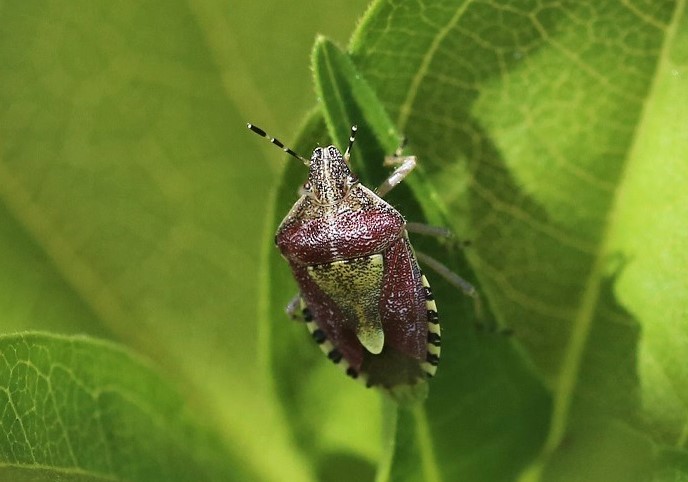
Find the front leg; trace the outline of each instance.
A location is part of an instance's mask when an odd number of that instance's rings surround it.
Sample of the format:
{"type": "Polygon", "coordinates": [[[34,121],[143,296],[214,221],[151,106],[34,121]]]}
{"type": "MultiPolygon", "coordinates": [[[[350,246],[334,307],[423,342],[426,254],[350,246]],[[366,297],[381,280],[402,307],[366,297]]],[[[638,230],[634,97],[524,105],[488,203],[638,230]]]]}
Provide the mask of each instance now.
{"type": "Polygon", "coordinates": [[[393,155],[385,157],[384,164],[386,166],[392,166],[396,168],[394,172],[378,187],[376,191],[379,196],[383,197],[403,180],[416,166],[416,156],[403,156],[402,151],[405,144],[405,139],[404,139],[393,155]]]}

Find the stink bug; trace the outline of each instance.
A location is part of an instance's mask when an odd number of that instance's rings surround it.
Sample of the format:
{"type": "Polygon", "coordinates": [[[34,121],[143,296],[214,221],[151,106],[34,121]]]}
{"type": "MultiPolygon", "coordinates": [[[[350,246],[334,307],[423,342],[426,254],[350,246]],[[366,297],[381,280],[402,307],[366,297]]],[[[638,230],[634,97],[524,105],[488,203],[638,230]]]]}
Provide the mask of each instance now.
{"type": "Polygon", "coordinates": [[[397,168],[375,192],[362,185],[349,168],[349,160],[357,128],[352,127],[347,149],[343,155],[335,146],[315,148],[309,160],[300,156],[258,127],[248,124],[248,128],[267,139],[308,166],[310,175],[300,191],[301,196],[280,224],[274,241],[289,265],[301,292],[288,304],[287,312],[294,318],[304,320],[309,331],[331,361],[341,366],[348,376],[362,380],[368,386],[380,386],[387,389],[413,385],[435,374],[440,357],[440,329],[436,305],[429,285],[419,266],[408,237],[407,224],[402,215],[382,198],[414,168],[416,162],[413,156],[401,156],[401,148],[385,162],[397,168]]]}

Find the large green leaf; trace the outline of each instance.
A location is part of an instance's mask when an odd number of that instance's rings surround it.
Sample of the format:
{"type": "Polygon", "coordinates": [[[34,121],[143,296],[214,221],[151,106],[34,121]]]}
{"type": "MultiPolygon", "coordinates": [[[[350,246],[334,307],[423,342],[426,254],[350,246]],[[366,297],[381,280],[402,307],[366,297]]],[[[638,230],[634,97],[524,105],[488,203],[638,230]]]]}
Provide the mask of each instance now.
{"type": "Polygon", "coordinates": [[[0,64],[0,332],[37,329],[63,333],[86,333],[115,339],[152,358],[217,428],[218,433],[266,479],[309,479],[310,467],[292,447],[283,417],[269,390],[259,356],[262,246],[270,240],[264,229],[269,207],[268,197],[281,165],[243,126],[249,120],[289,133],[298,128],[295,122],[312,104],[308,65],[310,45],[317,31],[327,27],[344,40],[364,2],[334,2],[316,12],[288,5],[210,0],[137,2],[128,0],[112,2],[38,0],[30,2],[1,2],[0,64]],[[264,463],[265,447],[270,447],[271,463],[264,463]]]}
{"type": "MultiPolygon", "coordinates": [[[[282,308],[297,289],[271,243],[272,228],[287,211],[306,172],[292,158],[277,194],[270,190],[282,161],[242,126],[251,120],[288,142],[310,104],[309,47],[316,31],[342,41],[359,9],[339,0],[316,8],[258,2],[187,1],[109,2],[40,0],[32,2],[0,2],[0,308],[0,332],[33,329],[107,336],[151,357],[259,480],[367,480],[381,463],[380,479],[416,480],[420,477],[475,480],[510,479],[530,462],[522,480],[632,480],[652,472],[656,481],[686,477],[686,271],[686,218],[687,28],[685,0],[603,2],[566,0],[373,2],[349,45],[352,64],[335,66],[331,78],[346,81],[349,66],[361,75],[347,87],[364,96],[340,106],[330,98],[305,128],[295,148],[306,156],[315,144],[346,136],[351,109],[370,114],[355,153],[356,167],[372,187],[383,179],[380,159],[404,133],[425,174],[391,192],[390,200],[412,220],[440,220],[473,244],[463,255],[431,240],[413,240],[418,248],[435,255],[477,285],[491,315],[515,330],[512,340],[474,332],[472,304],[433,277],[445,335],[442,365],[423,409],[399,411],[341,375],[308,339],[304,328],[287,321],[282,308]],[[380,131],[380,111],[396,129],[394,135],[380,131]],[[532,449],[545,435],[547,440],[536,458],[532,449]],[[555,400],[551,414],[542,383],[555,400]]],[[[54,479],[51,467],[33,471],[4,467],[4,479],[54,479]]],[[[90,474],[71,474],[74,480],[92,480],[90,474]]]]}
{"type": "Polygon", "coordinates": [[[578,469],[583,480],[629,480],[648,474],[655,445],[684,446],[686,376],[680,347],[685,334],[685,310],[680,310],[683,279],[686,268],[681,239],[673,236],[686,198],[678,186],[685,174],[685,86],[677,81],[685,70],[685,2],[620,3],[598,2],[375,2],[351,42],[352,59],[383,102],[399,130],[405,133],[452,216],[450,222],[457,232],[474,242],[467,256],[479,280],[479,286],[499,320],[515,329],[515,337],[554,393],[554,407],[544,448],[525,475],[525,479],[569,480],[578,469]],[[647,269],[653,272],[654,283],[671,287],[661,305],[648,287],[647,269]],[[646,187],[646,175],[655,165],[662,168],[651,173],[661,197],[646,187]],[[646,212],[660,230],[646,230],[646,212]],[[658,259],[667,259],[667,270],[658,272],[658,259]],[[650,337],[639,340],[641,326],[650,337]],[[655,209],[667,215],[658,221],[655,209]],[[645,423],[648,413],[653,419],[650,427],[645,423]]]}
{"type": "MultiPolygon", "coordinates": [[[[488,314],[482,309],[482,320],[476,318],[476,307],[470,298],[458,296],[455,288],[446,286],[436,274],[426,268],[427,276],[432,280],[442,324],[442,362],[438,375],[431,383],[430,396],[426,405],[403,409],[398,416],[396,440],[393,462],[388,477],[392,480],[438,480],[508,480],[533,457],[543,440],[551,403],[541,384],[509,341],[495,334],[477,334],[474,327],[478,323],[488,324],[488,314]],[[475,411],[478,407],[486,412],[485,416],[477,417],[475,411]],[[503,424],[503,420],[518,420],[518,423],[503,424]],[[489,464],[490,460],[500,459],[500,464],[489,464]]],[[[364,141],[354,152],[364,159],[367,166],[379,165],[384,152],[393,152],[399,135],[384,135],[395,131],[376,96],[346,55],[329,41],[322,40],[315,44],[314,70],[327,121],[333,132],[347,132],[346,124],[357,121],[364,141]],[[365,137],[366,130],[381,134],[365,137]]],[[[408,183],[419,200],[417,207],[408,201],[409,195],[399,187],[390,193],[390,199],[399,201],[409,219],[420,220],[422,211],[427,220],[442,218],[444,213],[421,170],[411,175],[408,183]]],[[[457,259],[448,252],[418,239],[415,244],[446,262],[466,276],[468,272],[465,261],[457,259]]],[[[387,406],[387,418],[395,418],[394,406],[387,406]]]]}
{"type": "Polygon", "coordinates": [[[85,480],[178,481],[247,480],[248,475],[236,461],[231,462],[218,441],[211,438],[185,406],[184,402],[146,363],[120,347],[85,337],[67,337],[36,333],[0,336],[0,428],[0,479],[8,481],[39,480],[85,480]]]}

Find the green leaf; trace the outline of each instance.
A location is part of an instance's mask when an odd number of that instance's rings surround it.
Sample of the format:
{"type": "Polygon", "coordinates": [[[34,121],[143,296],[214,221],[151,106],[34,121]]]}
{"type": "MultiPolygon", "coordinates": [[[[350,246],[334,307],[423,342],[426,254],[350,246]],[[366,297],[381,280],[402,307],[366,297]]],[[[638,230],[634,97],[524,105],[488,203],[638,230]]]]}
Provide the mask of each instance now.
{"type": "Polygon", "coordinates": [[[35,333],[0,336],[0,397],[2,434],[0,438],[0,479],[5,480],[129,480],[134,481],[247,480],[242,465],[230,461],[221,444],[200,427],[182,400],[147,364],[121,347],[86,337],[66,337],[35,333]]]}
{"type": "Polygon", "coordinates": [[[685,450],[688,434],[688,366],[685,355],[688,351],[688,306],[686,269],[688,265],[688,233],[684,228],[684,221],[688,216],[688,193],[685,188],[688,182],[688,139],[683,128],[688,122],[688,89],[685,84],[688,73],[688,12],[685,2],[679,2],[673,15],[663,29],[665,40],[659,56],[652,87],[645,99],[646,106],[639,120],[618,196],[614,228],[610,236],[609,251],[619,253],[624,262],[615,290],[621,303],[636,316],[641,325],[643,335],[638,350],[638,371],[644,415],[649,417],[655,426],[665,432],[668,442],[685,450]]]}
{"type": "MultiPolygon", "coordinates": [[[[639,480],[651,469],[656,448],[667,445],[685,451],[685,349],[686,321],[684,304],[686,261],[681,222],[687,197],[681,187],[686,176],[685,108],[686,24],[685,1],[668,1],[647,3],[523,2],[374,2],[349,47],[355,65],[378,95],[399,130],[405,133],[452,218],[448,220],[459,235],[473,242],[467,254],[482,293],[499,320],[516,331],[515,339],[544,379],[555,400],[542,452],[523,475],[523,480],[571,480],[573,468],[585,464],[589,480],[639,480]],[[596,451],[595,440],[604,440],[608,459],[591,457],[596,451]]],[[[443,470],[449,461],[435,456],[443,470]]]]}
{"type": "Polygon", "coordinates": [[[156,361],[167,377],[200,410],[226,442],[265,480],[309,480],[311,468],[293,447],[284,418],[267,383],[258,347],[261,343],[263,249],[273,238],[265,229],[269,219],[269,199],[281,165],[261,141],[244,128],[248,120],[287,135],[299,126],[293,121],[312,106],[308,52],[317,30],[326,27],[345,40],[365,0],[334,1],[315,12],[290,5],[215,0],[106,2],[37,0],[30,2],[3,2],[0,35],[0,320],[0,333],[39,330],[68,334],[83,333],[116,340],[156,361]],[[265,464],[266,446],[271,454],[271,464],[265,464]]]}
{"type": "MultiPolygon", "coordinates": [[[[445,286],[432,271],[427,270],[428,277],[432,280],[442,325],[442,362],[436,378],[430,382],[430,396],[426,404],[399,413],[395,452],[389,476],[390,480],[504,480],[514,475],[536,452],[543,440],[546,421],[549,413],[549,400],[539,381],[529,371],[524,361],[508,342],[497,335],[480,336],[475,333],[476,308],[469,298],[457,294],[455,288],[445,286]],[[474,409],[480,407],[487,412],[486,416],[476,419],[474,409]],[[489,460],[500,458],[501,464],[488,466],[489,460]],[[501,420],[517,420],[521,422],[502,425],[501,420]]],[[[377,146],[369,147],[373,142],[363,143],[360,149],[366,165],[380,165],[382,157],[378,152],[393,145],[378,134],[391,131],[383,108],[370,88],[346,55],[331,42],[321,39],[316,43],[314,69],[320,98],[332,131],[340,130],[347,132],[339,119],[363,119],[362,136],[366,129],[376,134],[377,146]]],[[[403,212],[409,220],[410,213],[443,213],[442,206],[435,206],[436,198],[422,196],[427,193],[421,172],[409,175],[409,184],[418,198],[418,206],[413,206],[406,200],[403,212]]],[[[465,262],[445,250],[414,239],[415,246],[429,247],[430,253],[461,273],[466,274],[465,262]]],[[[399,200],[400,196],[396,188],[389,196],[399,200]]],[[[395,409],[387,406],[387,412],[395,409]]]]}
{"type": "MultiPolygon", "coordinates": [[[[463,254],[430,240],[414,240],[414,246],[439,258],[478,287],[490,315],[516,331],[511,340],[473,332],[473,306],[436,278],[431,279],[444,320],[443,360],[423,412],[398,412],[341,375],[282,311],[297,289],[271,243],[273,227],[290,207],[306,172],[292,159],[277,193],[278,154],[242,127],[251,120],[288,142],[311,99],[307,50],[317,30],[342,41],[363,3],[336,1],[318,9],[213,0],[93,2],[3,2],[0,59],[0,332],[35,329],[112,338],[151,358],[259,480],[337,480],[349,474],[369,480],[378,463],[380,480],[425,477],[510,480],[530,463],[521,480],[634,480],[651,472],[655,481],[686,479],[686,404],[686,215],[687,33],[685,0],[604,2],[584,1],[453,2],[375,1],[361,22],[346,57],[328,55],[336,90],[350,89],[352,97],[342,104],[328,95],[322,115],[305,129],[296,150],[307,155],[316,142],[341,144],[351,122],[359,122],[362,134],[353,159],[366,182],[373,187],[386,176],[379,163],[404,134],[423,168],[388,197],[410,219],[445,223],[473,245],[463,254]],[[538,457],[533,450],[547,436],[538,457]]],[[[54,480],[53,468],[0,467],[0,480],[54,480]]],[[[61,473],[62,478],[87,480],[100,475],[61,473]]]]}

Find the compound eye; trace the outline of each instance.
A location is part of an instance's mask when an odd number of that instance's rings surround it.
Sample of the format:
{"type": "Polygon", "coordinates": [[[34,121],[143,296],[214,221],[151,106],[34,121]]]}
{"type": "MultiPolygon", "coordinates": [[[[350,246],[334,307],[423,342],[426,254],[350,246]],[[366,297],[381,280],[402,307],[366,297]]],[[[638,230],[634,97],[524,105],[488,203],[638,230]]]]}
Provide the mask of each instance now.
{"type": "Polygon", "coordinates": [[[303,190],[309,192],[311,191],[311,183],[307,181],[303,185],[303,190]]]}
{"type": "Polygon", "coordinates": [[[321,159],[322,157],[322,148],[319,147],[314,149],[312,157],[314,159],[321,159]]]}
{"type": "Polygon", "coordinates": [[[353,185],[359,182],[359,178],[356,175],[352,174],[348,176],[348,181],[350,185],[353,185]]]}

